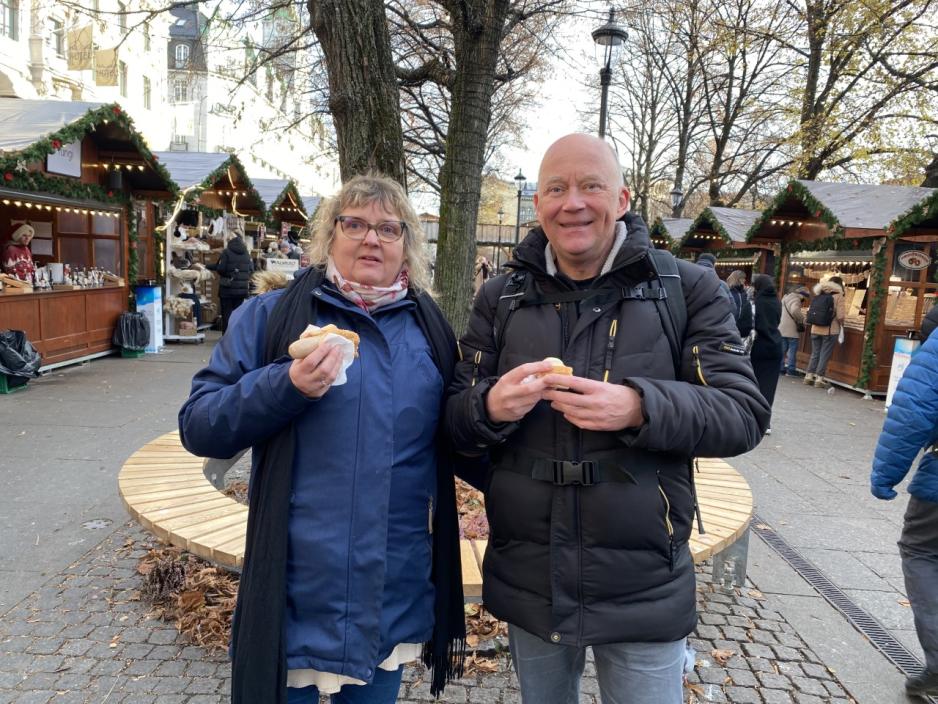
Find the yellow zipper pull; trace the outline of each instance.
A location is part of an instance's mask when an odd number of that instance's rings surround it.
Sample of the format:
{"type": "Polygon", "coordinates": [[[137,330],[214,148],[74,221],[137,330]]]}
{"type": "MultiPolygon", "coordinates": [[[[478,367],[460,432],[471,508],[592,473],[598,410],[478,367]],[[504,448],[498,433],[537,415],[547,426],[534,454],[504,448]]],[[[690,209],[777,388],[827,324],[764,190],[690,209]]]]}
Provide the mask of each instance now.
{"type": "Polygon", "coordinates": [[[611,323],[608,335],[606,354],[605,357],[603,381],[607,383],[612,362],[615,345],[615,339],[617,332],[617,319],[613,319],[611,323]]]}

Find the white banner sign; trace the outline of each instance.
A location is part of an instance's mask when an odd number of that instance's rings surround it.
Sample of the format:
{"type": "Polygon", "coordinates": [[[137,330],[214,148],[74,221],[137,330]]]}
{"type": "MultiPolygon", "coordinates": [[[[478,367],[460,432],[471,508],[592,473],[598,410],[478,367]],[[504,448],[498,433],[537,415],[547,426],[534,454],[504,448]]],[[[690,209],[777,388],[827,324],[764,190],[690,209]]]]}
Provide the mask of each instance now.
{"type": "Polygon", "coordinates": [[[48,155],[47,160],[46,170],[51,173],[56,173],[75,177],[77,178],[81,176],[81,141],[77,140],[74,142],[63,145],[60,149],[52,154],[48,155]]]}

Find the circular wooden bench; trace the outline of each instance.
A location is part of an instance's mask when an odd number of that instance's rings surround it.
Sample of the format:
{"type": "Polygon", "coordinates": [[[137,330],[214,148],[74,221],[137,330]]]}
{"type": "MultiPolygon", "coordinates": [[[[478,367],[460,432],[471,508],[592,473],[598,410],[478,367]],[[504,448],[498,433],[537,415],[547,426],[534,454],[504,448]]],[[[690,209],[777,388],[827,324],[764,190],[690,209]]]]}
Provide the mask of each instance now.
{"type": "MultiPolygon", "coordinates": [[[[133,454],[123,465],[118,478],[120,496],[129,513],[145,527],[163,540],[225,567],[240,571],[244,553],[248,508],[220,492],[206,476],[206,461],[191,454],[181,446],[178,432],[170,432],[152,441],[133,454]]],[[[724,558],[729,557],[735,583],[741,585],[744,578],[749,524],[752,514],[752,495],[748,483],[732,466],[720,459],[698,459],[695,477],[699,505],[705,533],[699,534],[695,525],[689,546],[696,563],[714,557],[714,580],[723,581],[727,568],[724,558]]],[[[481,566],[486,544],[485,540],[462,540],[461,544],[462,570],[466,599],[476,599],[481,596],[481,566]]]]}

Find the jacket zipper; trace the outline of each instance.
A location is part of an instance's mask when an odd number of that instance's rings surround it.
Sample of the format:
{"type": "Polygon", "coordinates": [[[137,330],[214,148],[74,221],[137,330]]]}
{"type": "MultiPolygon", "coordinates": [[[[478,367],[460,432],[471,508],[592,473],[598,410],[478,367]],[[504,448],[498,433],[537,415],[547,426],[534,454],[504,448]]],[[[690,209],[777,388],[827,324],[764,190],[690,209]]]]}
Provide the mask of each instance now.
{"type": "Polygon", "coordinates": [[[655,472],[658,477],[657,486],[659,492],[664,502],[664,518],[665,526],[668,536],[668,541],[669,545],[668,550],[669,568],[670,572],[674,570],[674,552],[673,525],[670,519],[670,502],[660,482],[660,472],[655,472]]]}
{"type": "Polygon", "coordinates": [[[475,386],[478,380],[479,369],[482,357],[482,353],[481,350],[477,350],[473,358],[473,368],[471,382],[471,386],[475,386]]]}
{"type": "Polygon", "coordinates": [[[604,362],[604,368],[603,381],[607,382],[611,368],[615,347],[615,341],[617,330],[617,318],[614,318],[611,323],[609,331],[604,362]]]}
{"type": "Polygon", "coordinates": [[[698,378],[703,386],[708,386],[708,383],[703,375],[702,364],[700,359],[699,346],[695,345],[692,349],[692,353],[694,365],[698,378]]]}

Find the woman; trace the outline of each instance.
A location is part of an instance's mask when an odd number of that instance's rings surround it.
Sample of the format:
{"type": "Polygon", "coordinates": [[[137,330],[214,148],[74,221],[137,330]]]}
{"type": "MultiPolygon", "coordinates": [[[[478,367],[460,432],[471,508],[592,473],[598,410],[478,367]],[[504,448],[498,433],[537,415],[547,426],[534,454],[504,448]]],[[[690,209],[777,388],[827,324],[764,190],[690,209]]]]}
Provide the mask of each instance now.
{"type": "Polygon", "coordinates": [[[790,376],[797,376],[796,361],[797,350],[801,334],[804,330],[804,317],[803,304],[810,298],[810,293],[805,287],[799,287],[798,289],[789,293],[782,298],[781,305],[781,321],[779,325],[779,332],[782,338],[783,354],[780,370],[780,374],[786,374],[790,376]]]}
{"type": "Polygon", "coordinates": [[[812,324],[810,330],[811,348],[811,354],[803,384],[808,385],[813,385],[818,388],[830,388],[830,383],[825,377],[829,361],[832,355],[834,346],[837,341],[845,319],[845,302],[843,280],[838,276],[834,276],[829,279],[821,282],[814,287],[815,302],[823,293],[832,295],[833,317],[827,325],[812,324]]]}
{"type": "Polygon", "coordinates": [[[726,283],[729,288],[735,323],[743,339],[747,336],[753,325],[751,307],[745,285],[746,279],[745,273],[740,270],[735,270],[727,276],[726,283]]]}
{"type": "Polygon", "coordinates": [[[226,331],[232,314],[244,301],[248,295],[250,278],[254,267],[245,243],[240,236],[235,236],[229,242],[216,264],[210,264],[205,267],[215,271],[219,274],[219,293],[222,322],[222,333],[226,331]]]}
{"type": "MultiPolygon", "coordinates": [[[[761,393],[771,407],[773,403],[779,376],[779,370],[783,355],[781,335],[778,329],[781,317],[781,303],[777,297],[774,280],[766,274],[758,274],[753,278],[754,298],[753,296],[755,338],[750,354],[753,369],[761,393]]],[[[752,329],[741,330],[742,336],[747,336],[752,329]]],[[[765,434],[770,434],[772,429],[768,429],[765,434]]]]}
{"type": "Polygon", "coordinates": [[[25,223],[20,225],[11,233],[10,240],[4,248],[2,256],[2,269],[3,273],[14,276],[25,282],[32,283],[35,270],[35,266],[30,248],[30,244],[35,232],[33,227],[25,223]]]}
{"type": "Polygon", "coordinates": [[[287,289],[257,296],[242,306],[205,369],[197,374],[179,420],[183,444],[194,454],[226,458],[251,445],[253,454],[246,553],[232,633],[232,703],[317,703],[322,693],[343,704],[389,704],[397,699],[403,664],[419,657],[433,670],[432,689],[440,692],[446,679],[460,674],[465,635],[453,469],[449,447],[437,430],[441,404],[455,364],[455,337],[429,294],[428,266],[417,216],[400,185],[379,175],[353,177],[322,209],[310,255],[313,263],[287,289]],[[287,348],[311,322],[355,331],[360,336],[359,355],[347,369],[347,383],[334,385],[342,366],[340,350],[324,343],[301,361],[286,357],[287,348]]]}

